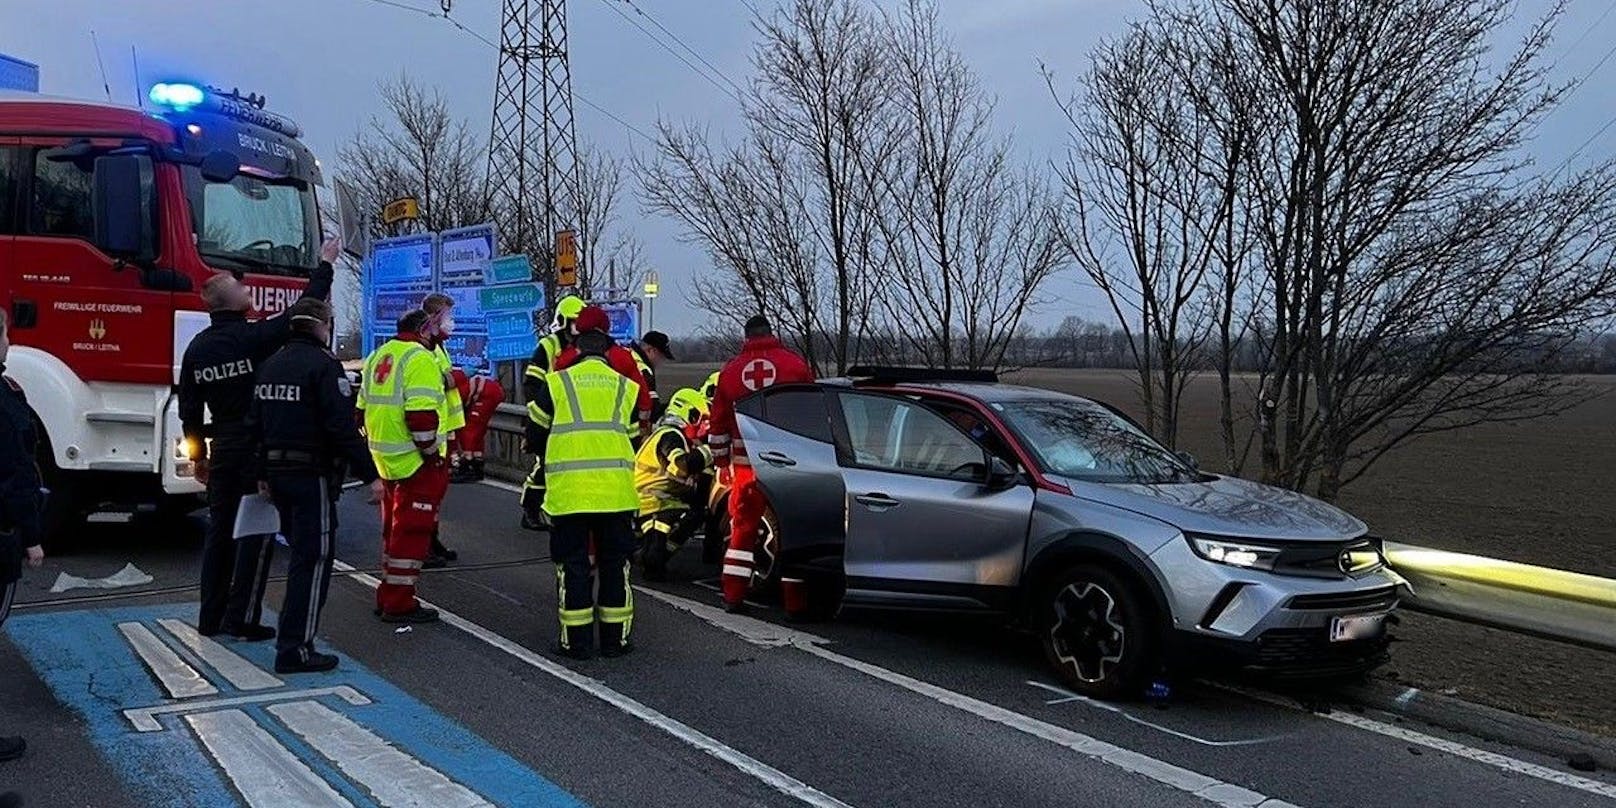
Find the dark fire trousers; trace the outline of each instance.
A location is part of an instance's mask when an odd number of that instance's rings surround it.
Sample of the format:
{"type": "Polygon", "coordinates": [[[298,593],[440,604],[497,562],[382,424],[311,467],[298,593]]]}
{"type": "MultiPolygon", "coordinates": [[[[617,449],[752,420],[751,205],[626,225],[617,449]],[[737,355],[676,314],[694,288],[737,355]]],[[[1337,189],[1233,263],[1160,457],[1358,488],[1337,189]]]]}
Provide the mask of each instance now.
{"type": "Polygon", "coordinates": [[[258,623],[261,618],[261,602],[269,571],[274,541],[268,536],[233,538],[234,528],[241,497],[257,493],[251,448],[216,438],[210,460],[210,475],[207,490],[209,521],[204,540],[201,569],[199,631],[206,635],[258,623]]]}
{"type": "Polygon", "coordinates": [[[609,649],[627,643],[632,625],[633,602],[629,581],[629,559],[637,545],[631,512],[615,513],[585,513],[555,516],[550,535],[551,556],[556,566],[561,628],[560,643],[563,649],[589,648],[593,645],[594,623],[600,620],[600,647],[609,649]],[[591,538],[593,536],[599,582],[597,602],[594,576],[591,569],[591,538]]]}

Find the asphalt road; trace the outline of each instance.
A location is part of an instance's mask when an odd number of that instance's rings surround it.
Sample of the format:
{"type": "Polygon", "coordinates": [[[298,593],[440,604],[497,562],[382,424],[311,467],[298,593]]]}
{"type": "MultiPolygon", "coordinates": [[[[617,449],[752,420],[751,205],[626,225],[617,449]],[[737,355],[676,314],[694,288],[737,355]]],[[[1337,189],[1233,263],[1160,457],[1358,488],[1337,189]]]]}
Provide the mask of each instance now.
{"type": "Polygon", "coordinates": [[[371,616],[378,524],[356,493],[345,502],[338,556],[357,570],[333,582],[322,626],[323,641],[344,658],[338,673],[264,679],[270,650],[261,645],[192,646],[178,627],[194,614],[195,530],[146,525],[94,529],[77,552],[53,560],[26,579],[17,611],[0,636],[0,732],[26,734],[33,748],[23,761],[0,764],[0,791],[15,790],[39,807],[256,804],[447,805],[1034,805],[1572,806],[1616,803],[1616,777],[1571,772],[1556,761],[1384,717],[1346,712],[1309,713],[1291,700],[1246,691],[1237,683],[1180,683],[1166,704],[1101,705],[1075,698],[1056,687],[1031,642],[989,621],[856,611],[827,624],[786,627],[772,611],[738,619],[718,612],[709,570],[689,547],[674,563],[674,582],[636,591],[635,653],[623,659],[562,663],[549,652],[555,636],[554,576],[544,536],[519,530],[514,494],[493,485],[456,486],[446,507],[445,540],[462,554],[453,568],[427,572],[421,593],[451,619],[401,633],[371,616]],[[148,585],[114,590],[44,591],[61,571],[88,578],[109,575],[131,562],[154,578],[148,585]],[[155,637],[156,664],[132,650],[143,636],[155,637]]]}

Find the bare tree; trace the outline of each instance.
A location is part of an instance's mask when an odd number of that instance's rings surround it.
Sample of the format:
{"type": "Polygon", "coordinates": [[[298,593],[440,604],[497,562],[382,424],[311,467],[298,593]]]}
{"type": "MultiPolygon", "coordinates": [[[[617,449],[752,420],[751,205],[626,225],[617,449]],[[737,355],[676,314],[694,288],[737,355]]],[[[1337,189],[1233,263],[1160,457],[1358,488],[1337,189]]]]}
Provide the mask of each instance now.
{"type": "Polygon", "coordinates": [[[1073,128],[1073,151],[1061,172],[1066,188],[1068,216],[1061,239],[1073,259],[1105,295],[1127,337],[1135,362],[1147,428],[1170,446],[1176,445],[1183,392],[1193,373],[1204,367],[1204,349],[1221,314],[1233,313],[1206,293],[1233,220],[1239,179],[1233,164],[1218,165],[1220,144],[1213,123],[1186,103],[1170,61],[1181,49],[1177,38],[1163,26],[1137,26],[1121,37],[1100,45],[1079,95],[1061,100],[1048,71],[1045,77],[1073,128]]]}
{"type": "Polygon", "coordinates": [[[995,103],[938,26],[935,6],[924,0],[911,0],[895,15],[885,17],[882,33],[893,68],[892,122],[862,155],[880,208],[873,218],[879,233],[878,302],[886,321],[884,330],[904,342],[926,364],[933,367],[1000,368],[1010,340],[1039,299],[1040,288],[1063,264],[1054,234],[1051,205],[1045,188],[1011,163],[1009,143],[992,132],[995,103]]]}
{"type": "MultiPolygon", "coordinates": [[[[1239,267],[1242,235],[1250,235],[1252,284],[1222,282],[1223,312],[1233,312],[1236,297],[1254,291],[1250,333],[1262,348],[1257,430],[1264,479],[1331,499],[1395,447],[1420,434],[1558,413],[1581,402],[1589,392],[1574,379],[1549,375],[1570,345],[1608,320],[1616,306],[1616,169],[1610,162],[1579,173],[1537,173],[1521,153],[1522,145],[1565,92],[1547,81],[1543,58],[1559,6],[1534,27],[1515,50],[1496,60],[1491,47],[1516,4],[1507,0],[1414,0],[1393,4],[1367,0],[1216,0],[1204,5],[1158,0],[1145,27],[1177,32],[1159,61],[1217,147],[1150,152],[1139,162],[1215,176],[1237,154],[1240,201],[1216,261],[1239,267]]],[[[1102,49],[1101,60],[1120,69],[1142,64],[1102,49]]],[[[1130,162],[1112,163],[1113,182],[1125,182],[1130,162]]],[[[1153,233],[1144,248],[1179,239],[1153,233]]],[[[1114,226],[1123,235],[1149,230],[1114,226]]],[[[1126,113],[1159,115],[1146,106],[1126,113]]]]}

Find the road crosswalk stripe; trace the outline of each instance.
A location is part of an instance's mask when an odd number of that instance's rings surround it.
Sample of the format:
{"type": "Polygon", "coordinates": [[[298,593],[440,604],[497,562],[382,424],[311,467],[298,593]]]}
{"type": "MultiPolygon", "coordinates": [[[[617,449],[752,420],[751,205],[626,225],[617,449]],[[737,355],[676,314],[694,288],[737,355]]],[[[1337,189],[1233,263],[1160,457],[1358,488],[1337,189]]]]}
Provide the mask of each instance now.
{"type": "Polygon", "coordinates": [[[235,687],[242,690],[259,690],[283,686],[284,682],[211,639],[200,635],[192,626],[179,619],[158,619],[160,625],[171,633],[183,644],[214,669],[235,687]]]}
{"type": "Polygon", "coordinates": [[[117,625],[119,630],[163,686],[174,699],[218,694],[217,688],[186,662],[171,648],[160,640],[145,626],[136,622],[128,622],[117,625]]]}
{"type": "Polygon", "coordinates": [[[185,719],[221,767],[250,808],[339,808],[353,805],[240,709],[188,714],[185,719]]]}
{"type": "Polygon", "coordinates": [[[392,808],[492,808],[486,800],[393,746],[350,719],[315,701],[299,701],[271,705],[267,710],[340,769],[348,777],[366,788],[379,804],[392,808]]]}

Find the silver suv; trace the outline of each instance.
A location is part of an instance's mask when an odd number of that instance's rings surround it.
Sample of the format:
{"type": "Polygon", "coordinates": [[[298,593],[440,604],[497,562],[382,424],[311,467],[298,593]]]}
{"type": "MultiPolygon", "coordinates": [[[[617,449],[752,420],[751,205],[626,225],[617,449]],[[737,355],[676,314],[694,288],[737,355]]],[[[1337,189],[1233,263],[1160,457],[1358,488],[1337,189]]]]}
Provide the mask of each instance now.
{"type": "Polygon", "coordinates": [[[772,512],[759,565],[760,582],[786,574],[808,580],[812,601],[831,615],[843,605],[997,612],[1016,618],[1038,634],[1054,670],[1077,692],[1106,699],[1134,696],[1166,666],[1217,659],[1279,675],[1341,676],[1365,671],[1386,660],[1386,620],[1397,605],[1400,580],[1388,570],[1363,522],[1327,504],[1291,491],[1200,471],[1190,457],[1170,452],[1114,408],[1082,397],[1000,383],[991,375],[893,369],[857,369],[854,378],[772,387],[738,404],[739,427],[772,512]]]}

